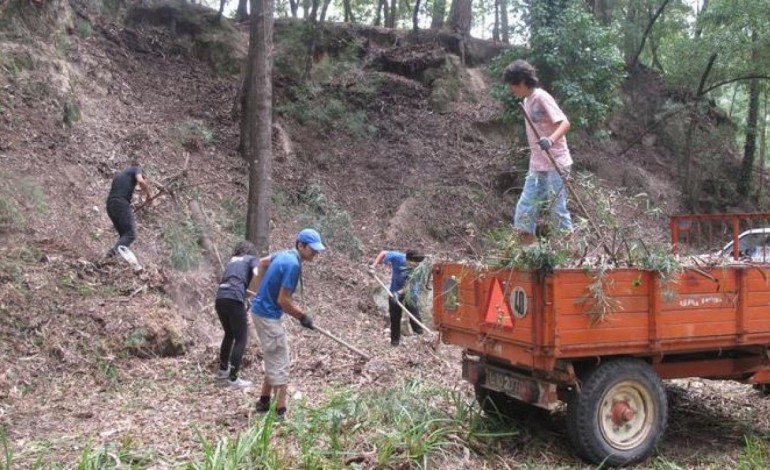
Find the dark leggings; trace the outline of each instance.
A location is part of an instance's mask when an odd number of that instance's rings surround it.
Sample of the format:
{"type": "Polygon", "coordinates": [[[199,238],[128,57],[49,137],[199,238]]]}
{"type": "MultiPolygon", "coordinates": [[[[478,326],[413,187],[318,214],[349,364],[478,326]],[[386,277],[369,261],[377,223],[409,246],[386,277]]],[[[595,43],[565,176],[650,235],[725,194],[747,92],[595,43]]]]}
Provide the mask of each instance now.
{"type": "MultiPolygon", "coordinates": [[[[401,325],[402,311],[401,307],[391,298],[389,300],[389,308],[391,328],[391,342],[399,342],[401,325]]],[[[421,321],[418,305],[409,305],[404,303],[404,296],[400,296],[399,300],[412,314],[415,318],[421,321]]],[[[423,330],[415,321],[410,318],[410,324],[415,334],[422,334],[423,330]]]]}
{"type": "Polygon", "coordinates": [[[233,379],[237,377],[238,370],[240,369],[248,337],[247,316],[246,308],[242,302],[230,299],[216,299],[215,304],[215,308],[225,333],[220,350],[220,370],[226,370],[229,362],[231,366],[230,375],[233,379]]]}
{"type": "Polygon", "coordinates": [[[112,222],[115,229],[119,233],[119,238],[115,245],[111,251],[114,255],[117,251],[117,247],[121,245],[129,247],[135,239],[136,227],[130,203],[124,199],[120,198],[110,198],[107,202],[107,213],[112,222]]]}

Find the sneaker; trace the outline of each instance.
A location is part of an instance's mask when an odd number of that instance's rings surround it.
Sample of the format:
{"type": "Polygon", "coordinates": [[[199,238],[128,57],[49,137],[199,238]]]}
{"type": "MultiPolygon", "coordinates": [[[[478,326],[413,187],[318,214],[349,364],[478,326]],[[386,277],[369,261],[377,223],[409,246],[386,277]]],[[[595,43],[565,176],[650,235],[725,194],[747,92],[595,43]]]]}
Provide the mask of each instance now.
{"type": "Polygon", "coordinates": [[[250,387],[253,385],[251,381],[245,380],[240,378],[236,378],[235,380],[228,379],[227,383],[230,388],[237,389],[242,389],[250,387]]]}
{"type": "Polygon", "coordinates": [[[270,407],[270,401],[265,402],[260,400],[258,400],[255,405],[255,409],[257,413],[265,413],[269,411],[270,407]]]}
{"type": "Polygon", "coordinates": [[[230,369],[229,367],[225,370],[219,369],[214,376],[215,380],[222,380],[229,379],[229,375],[230,369]]]}

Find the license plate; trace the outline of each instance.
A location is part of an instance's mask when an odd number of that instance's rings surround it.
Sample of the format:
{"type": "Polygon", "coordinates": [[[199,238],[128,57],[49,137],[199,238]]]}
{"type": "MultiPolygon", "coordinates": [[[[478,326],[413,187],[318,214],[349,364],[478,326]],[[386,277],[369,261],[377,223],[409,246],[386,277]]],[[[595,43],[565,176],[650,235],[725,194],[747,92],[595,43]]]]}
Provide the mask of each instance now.
{"type": "Polygon", "coordinates": [[[486,368],[484,386],[490,389],[505,393],[522,401],[530,403],[535,403],[539,400],[540,391],[537,383],[531,380],[514,376],[508,373],[499,372],[493,369],[486,368]]]}

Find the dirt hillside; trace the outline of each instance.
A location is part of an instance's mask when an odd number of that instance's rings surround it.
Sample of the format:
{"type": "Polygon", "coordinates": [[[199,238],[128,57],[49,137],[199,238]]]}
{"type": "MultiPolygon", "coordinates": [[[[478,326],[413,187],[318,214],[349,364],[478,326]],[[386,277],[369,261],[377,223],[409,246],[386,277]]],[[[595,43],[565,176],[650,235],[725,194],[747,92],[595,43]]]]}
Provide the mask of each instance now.
{"type": "MultiPolygon", "coordinates": [[[[245,28],[212,23],[213,12],[200,6],[172,3],[111,11],[87,2],[49,2],[7,2],[0,7],[0,178],[0,427],[5,428],[17,468],[39,464],[72,466],[86,446],[123,446],[131,450],[139,467],[168,468],[200,456],[199,434],[211,439],[245,429],[253,419],[252,408],[257,391],[227,392],[211,383],[221,332],[213,307],[215,268],[198,243],[202,232],[215,242],[219,259],[226,259],[244,223],[248,170],[238,153],[238,125],[231,113],[240,82],[235,64],[246,52],[245,28]],[[133,247],[145,269],[137,275],[125,263],[103,259],[115,236],[104,205],[111,178],[133,158],[140,159],[149,177],[168,190],[153,207],[137,211],[138,238],[133,247]],[[194,217],[195,203],[202,209],[203,223],[194,217]]],[[[435,43],[417,45],[342,28],[329,33],[314,66],[323,76],[313,88],[296,85],[292,24],[277,27],[275,161],[271,250],[293,246],[293,235],[306,225],[318,225],[331,248],[304,272],[304,301],[319,323],[377,357],[366,364],[335,343],[288,322],[293,349],[290,394],[295,400],[321,397],[327,388],[344,387],[379,390],[406,378],[417,378],[472,394],[460,377],[460,351],[450,347],[432,350],[430,337],[407,337],[403,348],[390,348],[382,292],[366,275],[365,266],[380,249],[418,247],[442,259],[478,258],[488,237],[508,226],[524,166],[515,130],[500,121],[500,105],[491,97],[482,64],[466,69],[448,47],[435,43]]],[[[695,381],[672,386],[673,394],[688,403],[675,426],[692,426],[686,437],[667,439],[662,452],[672,458],[700,453],[736,455],[745,428],[770,433],[764,417],[769,408],[747,387],[695,381]],[[726,431],[717,438],[712,431],[716,422],[726,431]]],[[[634,136],[635,117],[618,115],[612,122],[619,139],[599,142],[577,133],[572,141],[576,160],[612,187],[644,192],[665,214],[679,210],[678,193],[667,176],[665,152],[650,139],[626,153],[622,162],[612,159],[634,136]]],[[[558,416],[506,450],[511,462],[539,461],[580,466],[564,444],[558,416]]],[[[258,345],[252,336],[246,355],[245,377],[259,382],[258,345]]],[[[468,468],[501,468],[474,455],[456,460],[449,454],[443,464],[468,468]]],[[[664,226],[651,225],[647,229],[663,234],[664,226]]],[[[422,318],[431,318],[427,301],[422,318]]]]}

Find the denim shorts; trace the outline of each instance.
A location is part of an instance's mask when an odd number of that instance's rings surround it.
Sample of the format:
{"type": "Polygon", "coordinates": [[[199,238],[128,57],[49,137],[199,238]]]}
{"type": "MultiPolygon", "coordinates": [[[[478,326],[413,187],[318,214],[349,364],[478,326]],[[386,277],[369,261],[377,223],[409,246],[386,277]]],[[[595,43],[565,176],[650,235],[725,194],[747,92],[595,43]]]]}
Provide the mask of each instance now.
{"type": "MultiPolygon", "coordinates": [[[[535,234],[539,214],[543,208],[549,209],[552,227],[562,232],[571,232],[573,228],[570,214],[567,208],[567,191],[559,174],[555,169],[550,171],[530,171],[526,177],[525,184],[515,210],[513,223],[515,228],[524,232],[535,234]]],[[[569,168],[561,169],[565,175],[569,173],[569,168]]]]}

